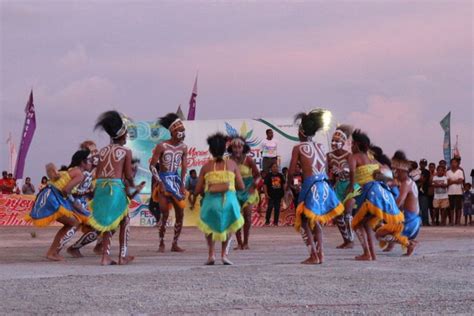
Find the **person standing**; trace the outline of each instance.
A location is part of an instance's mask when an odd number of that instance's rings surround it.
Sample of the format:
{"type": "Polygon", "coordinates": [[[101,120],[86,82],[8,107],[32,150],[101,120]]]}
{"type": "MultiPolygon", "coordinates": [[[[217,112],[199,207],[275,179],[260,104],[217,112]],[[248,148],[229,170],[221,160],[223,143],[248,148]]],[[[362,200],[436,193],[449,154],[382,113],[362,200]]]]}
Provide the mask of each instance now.
{"type": "Polygon", "coordinates": [[[352,212],[356,203],[352,196],[347,196],[347,192],[352,190],[348,190],[350,172],[349,159],[351,153],[343,148],[345,146],[352,134],[352,127],[347,125],[342,125],[337,128],[332,137],[331,145],[332,151],[327,155],[328,171],[328,176],[329,180],[333,186],[339,201],[344,204],[345,212],[339,216],[335,218],[335,222],[341,234],[343,241],[341,245],[337,246],[338,249],[342,249],[353,248],[354,233],[353,233],[351,225],[352,219],[352,212]]]}
{"type": "Polygon", "coordinates": [[[188,201],[190,204],[190,209],[193,210],[196,202],[197,196],[195,192],[195,188],[198,180],[197,173],[195,169],[191,169],[193,170],[190,170],[189,175],[186,181],[186,189],[188,192],[188,201]]]}
{"type": "Polygon", "coordinates": [[[298,135],[300,143],[293,147],[289,171],[289,180],[291,184],[296,169],[296,165],[300,163],[303,175],[303,181],[295,216],[295,227],[296,231],[302,234],[303,240],[309,252],[309,258],[302,262],[304,264],[318,264],[323,263],[324,259],[322,229],[321,225],[326,223],[344,212],[344,206],[338,199],[334,191],[327,182],[326,165],[326,154],[323,150],[321,144],[314,142],[313,137],[324,127],[324,122],[323,118],[327,112],[321,109],[317,109],[306,113],[298,113],[295,118],[299,126],[298,135]]]}
{"type": "Polygon", "coordinates": [[[450,225],[460,225],[461,216],[462,212],[463,194],[464,172],[460,169],[459,164],[459,158],[452,158],[451,161],[451,168],[447,171],[446,175],[448,179],[448,191],[450,206],[449,213],[450,225]]]}
{"type": "Polygon", "coordinates": [[[90,204],[91,210],[91,215],[89,219],[89,224],[96,230],[102,232],[103,239],[102,244],[103,253],[102,254],[101,265],[113,265],[117,263],[110,258],[111,242],[111,238],[114,231],[120,226],[120,251],[118,264],[127,264],[134,260],[134,256],[128,255],[129,228],[130,220],[128,214],[129,199],[127,195],[126,182],[130,188],[135,187],[133,177],[132,158],[132,154],[131,150],[125,147],[127,139],[127,127],[119,113],[115,111],[109,111],[102,114],[98,119],[94,129],[103,129],[110,136],[110,144],[100,150],[98,165],[96,169],[96,176],[97,178],[94,193],[94,198],[90,204]]]}
{"type": "Polygon", "coordinates": [[[273,163],[278,163],[278,142],[274,138],[273,129],[266,129],[266,139],[262,141],[261,145],[262,157],[262,171],[269,172],[273,163]]]}
{"type": "Polygon", "coordinates": [[[268,205],[266,213],[266,220],[265,225],[270,225],[270,221],[273,209],[274,213],[273,222],[274,226],[278,226],[279,220],[280,209],[281,201],[284,195],[285,181],[283,175],[279,172],[277,163],[273,162],[271,166],[271,171],[265,179],[264,191],[268,202],[268,205]]]}
{"type": "Polygon", "coordinates": [[[422,222],[423,226],[430,226],[429,219],[429,201],[428,194],[431,174],[427,168],[427,159],[421,159],[419,164],[420,168],[420,177],[417,182],[418,188],[418,193],[419,205],[421,213],[422,222]]]}
{"type": "Polygon", "coordinates": [[[445,167],[438,165],[437,170],[437,174],[433,177],[432,182],[432,186],[434,189],[434,198],[433,202],[434,214],[434,220],[433,224],[445,226],[446,224],[447,213],[449,208],[448,185],[448,180],[446,176],[445,167]],[[441,224],[440,221],[440,216],[441,218],[441,224]]]}
{"type": "Polygon", "coordinates": [[[430,176],[428,184],[428,195],[427,193],[428,199],[429,210],[431,222],[432,226],[436,223],[434,215],[434,209],[433,205],[434,197],[434,188],[432,184],[433,180],[433,178],[436,174],[436,167],[435,163],[431,162],[428,167],[429,173],[430,171],[430,176]]]}
{"type": "Polygon", "coordinates": [[[164,240],[169,213],[171,206],[174,208],[175,214],[174,236],[171,248],[171,252],[182,252],[185,250],[177,245],[182,230],[184,217],[184,209],[186,205],[185,198],[185,179],[187,172],[187,147],[184,143],[185,135],[185,127],[181,119],[174,113],[170,113],[159,119],[159,124],[170,131],[171,139],[157,145],[154,150],[150,163],[150,170],[157,184],[152,195],[153,200],[158,201],[161,214],[160,239],[158,252],[165,252],[165,247],[164,240]],[[159,163],[159,170],[156,169],[156,163],[159,163]]]}
{"type": "Polygon", "coordinates": [[[206,138],[209,146],[209,150],[214,159],[208,161],[201,169],[196,188],[196,194],[204,193],[198,224],[198,228],[205,234],[208,246],[208,259],[205,264],[208,265],[214,265],[215,261],[215,241],[221,241],[222,246],[221,251],[221,260],[224,265],[230,265],[234,264],[228,258],[228,246],[231,235],[243,226],[244,221],[237,195],[236,190],[244,190],[245,186],[241,176],[238,164],[232,159],[224,159],[224,155],[226,150],[227,137],[219,132],[206,138]]]}
{"type": "Polygon", "coordinates": [[[41,180],[41,182],[38,187],[38,193],[46,187],[47,187],[48,183],[48,178],[45,176],[43,176],[41,180]]]}
{"type": "Polygon", "coordinates": [[[22,194],[29,195],[34,195],[35,193],[35,189],[34,185],[31,183],[31,179],[32,178],[28,177],[25,179],[25,183],[22,187],[22,194]]]}
{"type": "Polygon", "coordinates": [[[463,203],[463,212],[465,219],[465,226],[467,226],[469,221],[470,226],[471,224],[472,226],[473,205],[474,196],[471,191],[471,185],[470,183],[466,183],[464,184],[463,203]]]}
{"type": "Polygon", "coordinates": [[[245,222],[242,229],[239,229],[236,233],[236,237],[238,245],[235,249],[245,250],[249,249],[249,240],[252,217],[252,210],[255,204],[259,203],[259,194],[257,190],[257,184],[260,180],[260,174],[256,165],[253,159],[249,154],[250,148],[243,137],[238,136],[232,138],[228,147],[227,150],[230,155],[230,159],[236,163],[240,171],[244,184],[245,188],[237,191],[237,196],[245,222]],[[242,237],[242,231],[243,230],[243,240],[242,237]]]}

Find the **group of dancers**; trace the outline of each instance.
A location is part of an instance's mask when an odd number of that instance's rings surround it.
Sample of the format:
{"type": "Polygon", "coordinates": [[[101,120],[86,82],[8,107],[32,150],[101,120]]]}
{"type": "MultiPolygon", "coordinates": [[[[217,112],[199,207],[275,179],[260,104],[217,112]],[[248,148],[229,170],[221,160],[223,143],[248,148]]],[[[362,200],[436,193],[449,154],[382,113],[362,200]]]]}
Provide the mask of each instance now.
{"type": "MultiPolygon", "coordinates": [[[[313,141],[314,135],[323,129],[326,110],[318,109],[307,113],[300,113],[295,118],[298,128],[299,143],[293,149],[287,178],[290,184],[297,169],[303,172],[303,181],[296,208],[295,226],[308,249],[309,255],[303,264],[318,264],[324,261],[322,226],[331,221],[336,222],[344,242],[337,248],[353,248],[355,235],[359,239],[364,252],[355,260],[376,260],[374,241],[378,240],[384,251],[391,251],[396,243],[407,249],[406,255],[411,255],[417,244],[415,240],[421,225],[416,184],[408,176],[410,162],[400,150],[390,160],[383,152],[381,148],[374,146],[366,134],[347,125],[338,126],[332,138],[331,153],[325,154],[322,145],[313,141]],[[345,149],[350,142],[352,147],[350,152],[345,149]]],[[[131,198],[142,191],[145,183],[135,184],[134,179],[138,162],[133,159],[131,150],[125,146],[127,138],[127,123],[117,111],[107,111],[98,118],[95,128],[105,131],[110,137],[111,143],[98,151],[93,141],[85,141],[72,157],[70,165],[59,170],[52,163],[45,166],[50,183],[39,193],[27,219],[37,226],[46,226],[56,221],[64,225],[56,235],[47,253],[47,258],[55,261],[64,260],[60,253],[80,228],[84,234],[67,251],[72,257],[81,257],[81,248],[97,240],[94,252],[102,255],[101,265],[127,264],[135,258],[128,254],[129,228],[128,204],[131,198]],[[119,261],[113,260],[110,253],[111,237],[119,230],[119,261]]],[[[214,265],[216,260],[215,241],[222,242],[221,260],[224,265],[231,265],[229,258],[229,242],[235,232],[237,240],[236,249],[248,250],[252,207],[259,202],[257,184],[260,180],[260,174],[255,162],[248,154],[251,148],[241,136],[229,137],[219,132],[206,138],[212,158],[201,168],[194,194],[202,195],[198,227],[205,235],[209,251],[206,265],[214,265]]],[[[159,124],[170,131],[170,139],[157,145],[153,151],[149,166],[154,184],[150,198],[160,207],[157,216],[160,240],[158,250],[164,253],[166,225],[171,207],[175,212],[174,236],[170,249],[173,253],[186,251],[178,245],[183,224],[186,192],[184,185],[187,169],[187,147],[185,143],[185,125],[176,114],[170,113],[159,119],[159,124]]]]}

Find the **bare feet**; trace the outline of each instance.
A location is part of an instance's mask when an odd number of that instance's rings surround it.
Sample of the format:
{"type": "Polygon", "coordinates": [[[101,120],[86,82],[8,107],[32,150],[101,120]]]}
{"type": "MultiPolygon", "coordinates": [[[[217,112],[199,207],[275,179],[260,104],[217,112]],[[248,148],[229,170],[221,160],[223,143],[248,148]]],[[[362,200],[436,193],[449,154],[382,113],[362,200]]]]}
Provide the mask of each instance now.
{"type": "Polygon", "coordinates": [[[305,260],[300,263],[302,264],[318,264],[320,263],[319,260],[318,256],[314,255],[311,256],[305,260]]]}
{"type": "Polygon", "coordinates": [[[47,253],[46,257],[48,260],[55,261],[64,261],[64,258],[58,254],[56,253],[47,253]]]}
{"type": "Polygon", "coordinates": [[[395,245],[394,243],[389,243],[387,247],[382,251],[385,252],[391,252],[393,249],[395,245]]]}
{"type": "Polygon", "coordinates": [[[243,250],[244,249],[243,246],[238,244],[237,246],[232,249],[234,250],[243,250]]]}
{"type": "Polygon", "coordinates": [[[357,257],[356,255],[355,260],[360,261],[371,261],[372,259],[372,257],[368,254],[363,254],[358,256],[357,257]]]}
{"type": "Polygon", "coordinates": [[[413,253],[417,245],[417,242],[412,240],[413,241],[410,241],[408,246],[407,249],[407,254],[406,252],[405,256],[411,256],[413,253]]]}
{"type": "Polygon", "coordinates": [[[104,266],[109,265],[116,265],[117,263],[117,262],[111,259],[110,256],[103,256],[101,260],[100,264],[104,266]]]}
{"type": "Polygon", "coordinates": [[[222,256],[222,261],[224,265],[233,265],[233,263],[226,257],[228,256],[224,256],[223,258],[222,256]]]}
{"type": "Polygon", "coordinates": [[[103,251],[102,243],[97,243],[93,250],[93,252],[97,255],[102,255],[103,251]]]}
{"type": "Polygon", "coordinates": [[[164,242],[160,242],[159,249],[158,247],[158,252],[163,253],[165,252],[165,246],[164,242]]]}
{"type": "Polygon", "coordinates": [[[75,258],[79,258],[83,257],[83,256],[80,251],[79,249],[73,249],[72,247],[68,247],[70,248],[67,248],[67,253],[71,255],[71,256],[75,258]]]}
{"type": "Polygon", "coordinates": [[[215,263],[215,258],[213,257],[209,257],[205,264],[206,265],[214,265],[215,263]]]}
{"type": "Polygon", "coordinates": [[[129,256],[123,257],[119,257],[119,265],[125,265],[130,263],[136,258],[133,256],[127,255],[129,256]]]}
{"type": "Polygon", "coordinates": [[[317,255],[319,260],[319,264],[322,264],[324,261],[324,255],[323,251],[318,251],[317,255]]]}
{"type": "Polygon", "coordinates": [[[181,248],[176,244],[174,243],[173,245],[172,243],[171,252],[183,252],[186,250],[182,248],[181,248]]]}
{"type": "Polygon", "coordinates": [[[244,244],[246,245],[243,245],[242,249],[245,250],[249,250],[250,249],[248,245],[249,244],[244,244]]]}

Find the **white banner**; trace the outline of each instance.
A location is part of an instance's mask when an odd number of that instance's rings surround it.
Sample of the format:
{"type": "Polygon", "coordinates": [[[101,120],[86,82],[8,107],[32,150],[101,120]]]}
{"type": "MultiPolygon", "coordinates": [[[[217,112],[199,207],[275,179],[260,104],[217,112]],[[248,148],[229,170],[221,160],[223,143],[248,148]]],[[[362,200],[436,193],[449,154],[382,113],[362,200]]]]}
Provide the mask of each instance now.
{"type": "MultiPolygon", "coordinates": [[[[261,166],[261,151],[260,144],[266,137],[266,129],[273,129],[274,133],[274,137],[278,142],[278,154],[280,157],[280,167],[288,167],[290,160],[293,146],[298,143],[297,134],[297,127],[293,122],[293,118],[265,118],[263,119],[242,119],[220,120],[206,120],[184,121],[186,132],[185,142],[188,147],[188,171],[195,168],[199,174],[201,167],[207,162],[210,157],[206,140],[209,135],[219,131],[225,134],[230,135],[238,134],[244,137],[247,141],[251,148],[251,154],[260,168],[261,166]]],[[[167,130],[153,122],[142,121],[133,123],[128,127],[130,139],[128,141],[127,146],[132,149],[134,157],[140,158],[140,168],[135,182],[147,181],[147,188],[143,193],[150,193],[151,172],[150,174],[148,167],[154,147],[159,143],[170,138],[170,136],[167,130]]],[[[318,133],[316,140],[327,146],[327,136],[323,133],[318,133]]]]}

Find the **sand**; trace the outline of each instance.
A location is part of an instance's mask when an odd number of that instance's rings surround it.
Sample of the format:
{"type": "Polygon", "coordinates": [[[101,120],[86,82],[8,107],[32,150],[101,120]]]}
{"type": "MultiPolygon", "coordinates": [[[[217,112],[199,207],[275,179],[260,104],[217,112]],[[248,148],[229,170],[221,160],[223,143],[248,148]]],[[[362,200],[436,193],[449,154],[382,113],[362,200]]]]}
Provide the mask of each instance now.
{"type": "MultiPolygon", "coordinates": [[[[420,245],[412,257],[402,257],[402,250],[397,246],[393,252],[388,254],[380,252],[376,262],[357,262],[352,259],[361,252],[358,242],[351,250],[334,249],[341,239],[335,227],[324,228],[326,262],[321,265],[308,266],[299,264],[308,255],[300,237],[291,227],[276,227],[253,228],[249,251],[232,251],[231,258],[235,266],[222,266],[219,260],[216,266],[203,266],[208,252],[202,235],[196,228],[184,228],[180,245],[186,249],[186,253],[170,253],[168,243],[166,253],[157,253],[157,228],[132,228],[130,253],[138,257],[131,265],[101,267],[90,246],[83,250],[85,257],[78,259],[70,258],[65,252],[66,262],[48,262],[43,256],[58,228],[0,227],[0,314],[176,314],[227,315],[340,314],[344,313],[363,314],[474,314],[474,227],[466,227],[426,227],[419,236],[420,245]],[[31,231],[36,231],[36,238],[32,238],[31,231]]],[[[118,236],[113,239],[113,254],[117,254],[118,236]]],[[[171,239],[172,229],[168,229],[167,241],[171,239]]]]}

